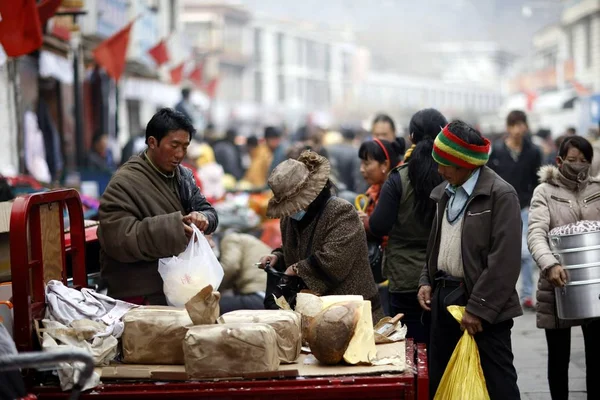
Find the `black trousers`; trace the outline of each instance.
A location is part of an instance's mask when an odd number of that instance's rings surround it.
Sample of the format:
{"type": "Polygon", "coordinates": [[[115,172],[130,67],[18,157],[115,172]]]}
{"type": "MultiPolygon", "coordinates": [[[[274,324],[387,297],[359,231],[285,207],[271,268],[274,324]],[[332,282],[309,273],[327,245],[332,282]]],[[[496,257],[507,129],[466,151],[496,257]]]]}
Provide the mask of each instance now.
{"type": "Polygon", "coordinates": [[[424,313],[424,311],[420,306],[417,296],[417,292],[389,293],[389,304],[390,312],[392,317],[399,313],[403,313],[402,323],[407,326],[407,338],[413,338],[415,342],[429,344],[429,313],[424,313]]]}
{"type": "MultiPolygon", "coordinates": [[[[571,328],[545,330],[548,349],[548,381],[552,400],[568,400],[569,396],[569,381],[568,374],[570,358],[571,338],[571,328]]],[[[600,320],[595,320],[582,326],[584,339],[586,370],[586,376],[587,398],[591,400],[600,399],[600,320]]]]}
{"type": "MultiPolygon", "coordinates": [[[[507,400],[520,399],[520,394],[517,383],[517,374],[513,362],[513,356],[511,342],[511,329],[513,325],[513,319],[494,324],[483,322],[483,332],[476,334],[475,338],[479,351],[481,364],[489,395],[491,400],[507,400]]],[[[466,305],[467,299],[463,286],[456,287],[444,286],[443,280],[436,283],[432,301],[430,346],[428,351],[429,359],[430,396],[433,398],[457,343],[463,333],[458,322],[454,318],[445,308],[449,305],[466,305]]]]}
{"type": "Polygon", "coordinates": [[[243,294],[235,295],[225,295],[221,297],[220,302],[220,315],[227,313],[231,311],[240,310],[260,310],[264,309],[264,299],[260,294],[252,293],[254,294],[241,295],[243,294]]]}

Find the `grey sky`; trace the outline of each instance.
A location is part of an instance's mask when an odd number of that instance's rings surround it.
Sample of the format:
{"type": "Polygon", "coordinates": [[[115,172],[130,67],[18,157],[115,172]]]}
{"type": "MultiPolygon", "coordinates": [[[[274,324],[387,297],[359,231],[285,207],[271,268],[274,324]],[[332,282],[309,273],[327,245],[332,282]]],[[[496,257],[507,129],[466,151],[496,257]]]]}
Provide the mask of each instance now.
{"type": "Polygon", "coordinates": [[[264,13],[277,17],[326,23],[334,26],[351,25],[357,34],[360,43],[367,45],[372,51],[374,60],[380,67],[397,69],[408,64],[413,54],[425,43],[435,43],[441,41],[493,41],[498,43],[502,49],[521,56],[528,55],[533,34],[545,26],[558,20],[561,9],[561,0],[532,1],[518,0],[238,0],[252,11],[264,13]],[[521,9],[525,5],[534,5],[532,18],[522,17],[521,9]]]}

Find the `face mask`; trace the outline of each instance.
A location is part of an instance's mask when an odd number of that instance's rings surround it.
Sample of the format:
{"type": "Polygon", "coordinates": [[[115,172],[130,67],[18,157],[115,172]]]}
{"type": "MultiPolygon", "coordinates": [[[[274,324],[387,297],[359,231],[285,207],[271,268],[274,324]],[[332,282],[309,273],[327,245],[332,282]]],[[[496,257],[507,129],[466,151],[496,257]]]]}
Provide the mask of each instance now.
{"type": "Polygon", "coordinates": [[[562,174],[568,179],[572,181],[579,182],[584,181],[588,178],[589,174],[590,164],[581,162],[568,162],[563,160],[563,162],[559,169],[562,174]]]}
{"type": "Polygon", "coordinates": [[[302,210],[290,216],[290,218],[294,219],[296,221],[301,221],[304,216],[306,215],[306,211],[302,210]]]}

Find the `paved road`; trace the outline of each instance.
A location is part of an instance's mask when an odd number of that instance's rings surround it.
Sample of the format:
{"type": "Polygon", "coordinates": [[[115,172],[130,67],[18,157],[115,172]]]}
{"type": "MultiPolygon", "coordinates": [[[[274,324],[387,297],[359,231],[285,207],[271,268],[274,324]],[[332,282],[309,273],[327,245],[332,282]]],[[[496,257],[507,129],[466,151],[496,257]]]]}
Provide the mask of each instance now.
{"type": "MultiPolygon", "coordinates": [[[[550,395],[547,380],[547,348],[544,331],[536,328],[536,322],[535,313],[531,311],[525,311],[525,315],[516,319],[512,334],[513,351],[515,356],[515,364],[519,379],[519,385],[523,400],[550,400],[550,395]]],[[[586,400],[585,385],[585,367],[583,337],[580,327],[572,328],[571,355],[571,361],[569,370],[570,400],[586,400]]]]}

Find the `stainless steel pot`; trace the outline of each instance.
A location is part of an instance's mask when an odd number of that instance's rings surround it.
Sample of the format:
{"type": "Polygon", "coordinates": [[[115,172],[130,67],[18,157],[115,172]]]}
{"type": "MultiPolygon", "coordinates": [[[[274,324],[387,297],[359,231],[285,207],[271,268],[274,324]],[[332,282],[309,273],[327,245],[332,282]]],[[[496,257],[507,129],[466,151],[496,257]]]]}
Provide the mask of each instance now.
{"type": "Polygon", "coordinates": [[[595,280],[570,282],[563,288],[555,288],[556,301],[557,305],[558,317],[565,320],[574,319],[582,319],[600,317],[600,279],[595,280]]]}
{"type": "Polygon", "coordinates": [[[593,232],[589,233],[579,234],[560,236],[550,236],[550,245],[552,250],[563,250],[583,247],[587,247],[600,246],[600,232],[593,232]]]}
{"type": "Polygon", "coordinates": [[[558,316],[562,319],[582,319],[600,317],[600,232],[595,232],[564,236],[551,236],[549,241],[555,257],[566,270],[568,277],[568,284],[563,288],[555,288],[558,316]]]}

